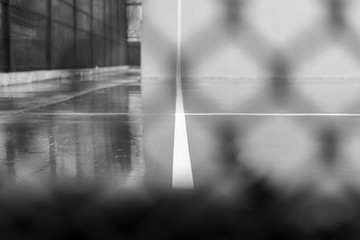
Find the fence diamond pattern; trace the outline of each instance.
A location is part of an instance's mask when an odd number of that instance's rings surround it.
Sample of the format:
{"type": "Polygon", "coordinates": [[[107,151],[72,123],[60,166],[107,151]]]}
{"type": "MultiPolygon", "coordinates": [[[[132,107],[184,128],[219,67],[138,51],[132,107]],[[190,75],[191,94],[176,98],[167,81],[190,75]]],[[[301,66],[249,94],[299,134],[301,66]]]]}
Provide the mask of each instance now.
{"type": "MultiPolygon", "coordinates": [[[[358,113],[360,87],[357,66],[360,62],[360,37],[357,24],[354,20],[354,11],[359,8],[357,1],[330,0],[312,1],[261,1],[226,0],[228,1],[215,1],[222,15],[182,42],[182,78],[186,110],[189,115],[216,114],[223,116],[214,120],[204,116],[188,116],[189,134],[189,142],[193,165],[203,166],[213,161],[223,166],[224,158],[232,158],[233,164],[249,167],[259,175],[268,176],[279,184],[286,185],[319,184],[321,189],[325,189],[327,185],[358,184],[356,173],[360,168],[357,160],[359,153],[359,131],[354,114],[358,113]],[[262,73],[261,77],[244,76],[240,78],[228,79],[206,79],[197,77],[196,72],[223,51],[224,42],[230,42],[233,52],[240,48],[262,73]],[[194,135],[201,135],[216,143],[216,149],[201,147],[194,139],[199,139],[194,135]],[[274,10],[279,9],[279,19],[270,19],[265,16],[266,11],[274,10]],[[221,34],[212,30],[214,25],[219,26],[221,34]],[[295,21],[283,24],[278,21],[286,21],[286,17],[295,21]],[[199,154],[197,149],[208,151],[208,154],[199,154]],[[334,59],[330,59],[333,52],[334,59]]],[[[174,69],[175,43],[172,45],[165,70],[174,69]]],[[[154,35],[160,35],[165,47],[172,43],[153,24],[154,35]]],[[[159,42],[154,42],[154,50],[158,46],[159,42]]],[[[245,67],[239,63],[238,68],[245,67]]],[[[205,139],[201,144],[207,144],[205,139]]],[[[184,19],[187,13],[183,12],[184,19]]]]}

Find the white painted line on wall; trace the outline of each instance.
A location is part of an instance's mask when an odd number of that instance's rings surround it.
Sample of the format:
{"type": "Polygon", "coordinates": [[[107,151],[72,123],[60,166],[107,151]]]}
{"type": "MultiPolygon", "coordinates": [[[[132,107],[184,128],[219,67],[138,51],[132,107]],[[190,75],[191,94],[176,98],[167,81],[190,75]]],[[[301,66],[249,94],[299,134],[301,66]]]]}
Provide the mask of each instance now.
{"type": "Polygon", "coordinates": [[[178,27],[177,36],[177,51],[176,86],[176,104],[175,123],[174,144],[173,161],[172,184],[173,188],[181,188],[190,189],[194,187],[193,177],[189,150],[187,130],[186,123],[182,89],[181,78],[181,37],[182,5],[181,0],[177,0],[177,29],[178,27]]]}

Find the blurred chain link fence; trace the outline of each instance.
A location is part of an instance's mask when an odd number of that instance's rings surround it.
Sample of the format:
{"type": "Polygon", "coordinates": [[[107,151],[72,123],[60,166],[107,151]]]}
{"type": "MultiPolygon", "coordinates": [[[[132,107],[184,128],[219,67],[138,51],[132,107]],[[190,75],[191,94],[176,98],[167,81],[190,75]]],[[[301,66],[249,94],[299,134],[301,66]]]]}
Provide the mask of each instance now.
{"type": "MultiPolygon", "coordinates": [[[[217,56],[214,49],[223,42],[213,38],[202,46],[190,37],[184,44],[183,62],[184,92],[191,99],[184,103],[190,113],[208,112],[223,113],[284,113],[327,114],[335,113],[346,114],[358,113],[359,95],[358,73],[357,69],[360,39],[357,24],[352,21],[350,9],[356,7],[357,1],[331,0],[317,1],[313,3],[308,2],[309,8],[320,8],[321,17],[313,17],[320,22],[311,23],[290,37],[276,41],[276,33],[281,34],[283,30],[261,28],[261,23],[255,21],[256,16],[249,16],[258,12],[253,9],[261,9],[261,5],[272,9],[266,1],[251,1],[229,0],[222,4],[225,16],[221,25],[228,34],[229,40],[245,50],[248,58],[254,59],[255,64],[265,72],[263,79],[247,79],[246,73],[240,81],[246,84],[237,87],[225,81],[213,84],[217,87],[209,87],[190,77],[197,71],[197,63],[206,64],[207,59],[217,56]],[[339,47],[345,51],[336,59],[336,64],[326,64],[327,58],[320,58],[323,64],[329,68],[322,72],[309,70],[305,78],[297,69],[302,68],[311,68],[311,64],[317,64],[314,60],[327,52],[325,50],[339,47]],[[200,46],[201,50],[187,52],[187,45],[200,46]],[[187,94],[186,91],[194,88],[201,93],[187,94]],[[334,75],[331,68],[337,68],[340,65],[340,70],[334,75]],[[346,71],[354,67],[352,74],[346,71]],[[236,88],[233,93],[230,88],[236,88]],[[265,33],[272,31],[272,35],[265,33]]],[[[299,161],[303,164],[311,166],[318,160],[326,164],[350,164],[354,168],[359,169],[357,162],[359,151],[357,151],[358,128],[354,122],[350,123],[346,118],[335,118],[327,116],[303,117],[264,117],[230,120],[239,126],[237,131],[227,131],[234,138],[233,148],[238,158],[255,165],[267,173],[274,171],[276,175],[284,165],[289,166],[282,171],[288,171],[286,179],[294,177],[290,175],[303,170],[297,165],[299,161]],[[307,158],[313,159],[309,163],[307,158]]],[[[302,12],[302,9],[294,9],[283,21],[290,21],[297,12],[302,12]]],[[[215,130],[224,124],[220,121],[217,126],[209,125],[210,131],[215,130]]],[[[285,2],[283,1],[272,1],[272,5],[285,2]]],[[[202,36],[209,36],[206,29],[202,36]]],[[[193,38],[199,41],[199,34],[193,38]]],[[[359,181],[346,179],[345,181],[359,181]]],[[[279,27],[285,24],[278,23],[279,27]]],[[[240,62],[238,67],[243,68],[240,62]]],[[[289,23],[289,28],[294,26],[289,23]]]]}
{"type": "MultiPolygon", "coordinates": [[[[335,0],[306,1],[302,4],[289,3],[285,5],[285,1],[256,1],[228,0],[222,2],[212,1],[220,10],[219,17],[214,17],[214,22],[208,22],[192,35],[183,37],[182,46],[182,73],[186,112],[191,113],[248,113],[333,114],[358,113],[359,100],[358,67],[360,52],[359,24],[354,19],[354,9],[360,9],[357,1],[335,0]],[[211,86],[202,80],[209,77],[202,72],[212,71],[210,62],[217,57],[227,43],[230,42],[232,51],[242,49],[247,58],[259,69],[256,77],[252,77],[242,62],[216,62],[224,66],[228,64],[240,69],[241,78],[234,74],[234,82],[218,77],[211,86]],[[327,56],[327,49],[341,49],[341,54],[335,56],[335,64],[327,56]],[[285,18],[277,17],[277,12],[265,12],[280,9],[285,18]],[[268,16],[272,16],[275,20],[272,24],[266,22],[268,16]],[[315,21],[308,23],[301,13],[315,21]],[[292,9],[292,4],[299,9],[292,9]],[[199,73],[199,68],[206,69],[199,73]],[[313,65],[318,67],[314,70],[313,65]]],[[[349,125],[345,118],[324,117],[318,116],[311,119],[297,116],[275,119],[267,116],[241,120],[233,120],[245,133],[232,132],[235,143],[234,150],[240,148],[235,144],[243,143],[248,146],[251,142],[261,144],[254,148],[271,148],[270,141],[277,141],[268,134],[282,122],[289,125],[289,136],[302,142],[308,142],[300,152],[310,152],[313,147],[324,154],[317,156],[309,156],[328,163],[335,159],[340,160],[346,155],[351,155],[351,162],[356,165],[358,151],[350,150],[355,148],[357,136],[354,124],[349,125]]],[[[176,45],[156,25],[149,22],[147,26],[154,35],[148,39],[153,47],[150,51],[154,55],[160,45],[167,46],[169,54],[166,58],[162,67],[165,73],[174,68],[174,56],[176,45]]],[[[266,164],[271,165],[271,161],[264,160],[270,155],[261,156],[249,152],[246,148],[237,155],[248,154],[250,163],[259,158],[266,164]]],[[[286,153],[286,139],[277,139],[284,142],[278,145],[278,151],[273,152],[273,158],[279,158],[278,154],[286,153]]],[[[213,135],[224,122],[220,121],[214,125],[212,122],[207,128],[213,135]]],[[[188,18],[195,20],[184,9],[183,20],[189,22],[188,18]]],[[[187,23],[183,23],[183,32],[186,32],[187,23]]],[[[202,128],[206,123],[199,121],[198,125],[202,128]]],[[[184,5],[192,6],[190,2],[184,1],[184,5]]],[[[154,106],[161,105],[155,99],[154,106]]]]}
{"type": "MultiPolygon", "coordinates": [[[[360,43],[359,26],[356,16],[360,8],[359,1],[337,0],[303,1],[259,0],[250,1],[242,0],[208,1],[210,7],[200,13],[201,6],[184,0],[182,13],[181,70],[189,143],[195,186],[208,183],[212,188],[220,179],[232,178],[236,189],[247,178],[235,177],[241,175],[264,180],[274,187],[276,194],[282,193],[285,203],[292,195],[303,213],[297,216],[313,227],[335,227],[353,218],[353,212],[358,212],[359,186],[359,120],[355,117],[359,112],[360,43]],[[202,21],[208,12],[212,21],[202,21]]],[[[156,65],[159,77],[170,81],[153,91],[158,91],[156,96],[149,91],[146,99],[149,112],[170,113],[173,106],[162,110],[174,100],[176,53],[177,45],[168,29],[158,27],[161,21],[150,15],[145,21],[148,36],[144,36],[149,56],[163,53],[164,59],[158,58],[160,64],[156,65]]],[[[165,141],[159,131],[165,131],[164,124],[174,120],[160,114],[145,127],[145,138],[158,141],[152,146],[150,140],[145,140],[145,147],[149,161],[160,162],[155,152],[155,145],[172,139],[170,127],[165,141]]],[[[144,79],[144,89],[155,81],[149,73],[149,80],[144,79]]],[[[161,160],[168,163],[169,154],[161,160]]],[[[167,177],[159,174],[158,179],[167,177]]]]}
{"type": "Polygon", "coordinates": [[[121,65],[126,65],[126,44],[127,28],[126,1],[110,0],[48,0],[44,1],[28,0],[0,0],[0,7],[0,71],[15,71],[48,69],[81,68],[121,65]]]}

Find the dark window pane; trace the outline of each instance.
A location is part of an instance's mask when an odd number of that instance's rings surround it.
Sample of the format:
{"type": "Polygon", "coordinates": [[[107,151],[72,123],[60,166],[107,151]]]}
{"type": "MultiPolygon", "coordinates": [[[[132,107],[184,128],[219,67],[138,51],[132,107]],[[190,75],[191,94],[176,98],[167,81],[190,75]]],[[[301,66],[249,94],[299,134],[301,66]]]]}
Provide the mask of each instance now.
{"type": "Polygon", "coordinates": [[[109,1],[104,1],[105,13],[105,24],[107,27],[111,27],[111,2],[109,1]]]}
{"type": "Polygon", "coordinates": [[[111,44],[112,44],[110,40],[107,40],[106,43],[106,50],[105,55],[106,53],[105,57],[106,55],[106,66],[111,66],[111,56],[112,48],[111,44]]]}
{"type": "Polygon", "coordinates": [[[22,10],[15,8],[11,8],[11,15],[10,19],[11,29],[11,36],[12,58],[14,71],[15,70],[42,69],[46,69],[46,32],[45,34],[47,20],[45,18],[27,11],[22,10]]]}
{"type": "Polygon", "coordinates": [[[118,23],[117,12],[117,1],[119,0],[111,0],[111,26],[115,31],[117,28],[118,23]]]}
{"type": "Polygon", "coordinates": [[[87,31],[90,31],[91,29],[91,20],[89,15],[82,13],[84,12],[77,11],[77,28],[80,29],[87,31]]]}
{"type": "Polygon", "coordinates": [[[113,41],[112,44],[112,53],[111,51],[112,57],[112,65],[118,65],[119,63],[119,52],[120,48],[119,50],[120,45],[116,42],[113,41]]]}
{"type": "Polygon", "coordinates": [[[104,52],[105,46],[103,37],[94,35],[94,39],[93,46],[94,58],[94,62],[95,66],[104,66],[104,52]]]}
{"type": "Polygon", "coordinates": [[[128,65],[133,66],[140,66],[141,52],[141,44],[138,42],[129,42],[128,45],[128,65]]]}
{"type": "Polygon", "coordinates": [[[12,5],[22,9],[25,10],[32,12],[37,13],[41,15],[47,16],[48,15],[47,8],[48,1],[44,0],[12,0],[10,1],[11,5],[12,5]]]}
{"type": "Polygon", "coordinates": [[[53,1],[52,9],[52,13],[53,19],[54,19],[60,22],[65,23],[72,26],[74,25],[74,15],[73,6],[63,1],[57,0],[55,1],[53,1]]]}
{"type": "Polygon", "coordinates": [[[93,0],[93,4],[94,18],[99,19],[97,20],[103,21],[104,17],[104,7],[103,9],[104,4],[103,0],[93,0]]]}
{"type": "Polygon", "coordinates": [[[102,36],[104,35],[104,29],[103,22],[99,22],[101,21],[95,19],[93,22],[93,30],[95,34],[102,36]]]}
{"type": "Polygon", "coordinates": [[[5,66],[5,59],[3,36],[4,36],[3,27],[3,5],[0,1],[0,71],[4,71],[6,67],[5,66]]]}
{"type": "Polygon", "coordinates": [[[78,31],[77,34],[77,49],[76,47],[77,53],[77,63],[79,68],[87,68],[92,67],[91,60],[91,35],[87,32],[82,31],[78,31]]]}
{"type": "Polygon", "coordinates": [[[61,24],[57,23],[53,23],[52,26],[53,31],[52,44],[53,49],[52,50],[52,62],[55,68],[73,68],[75,65],[74,40],[75,42],[74,36],[74,32],[72,28],[68,26],[61,24]]]}
{"type": "Polygon", "coordinates": [[[61,1],[71,5],[73,5],[73,4],[75,0],[59,0],[61,1]]]}
{"type": "Polygon", "coordinates": [[[91,1],[89,0],[76,0],[76,4],[77,8],[86,13],[90,14],[91,10],[91,1]]]}

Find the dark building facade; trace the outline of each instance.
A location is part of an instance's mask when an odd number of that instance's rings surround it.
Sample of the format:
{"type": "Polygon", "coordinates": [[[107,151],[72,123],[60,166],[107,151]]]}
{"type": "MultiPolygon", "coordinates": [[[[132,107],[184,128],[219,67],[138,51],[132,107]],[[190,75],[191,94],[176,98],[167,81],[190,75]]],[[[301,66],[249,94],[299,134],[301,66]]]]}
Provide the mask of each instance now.
{"type": "Polygon", "coordinates": [[[121,65],[127,65],[127,16],[126,11],[127,5],[125,0],[9,0],[0,0],[0,72],[6,72],[51,69],[85,68],[121,65]]]}

